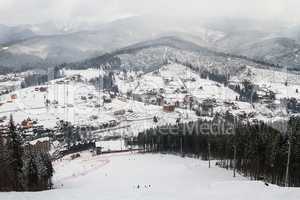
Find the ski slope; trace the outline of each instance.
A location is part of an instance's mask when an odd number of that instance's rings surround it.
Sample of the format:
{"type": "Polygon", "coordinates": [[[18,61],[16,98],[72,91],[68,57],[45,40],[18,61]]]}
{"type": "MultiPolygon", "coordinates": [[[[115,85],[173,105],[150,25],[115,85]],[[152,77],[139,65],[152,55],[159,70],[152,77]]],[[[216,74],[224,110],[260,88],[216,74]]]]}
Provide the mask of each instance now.
{"type": "Polygon", "coordinates": [[[203,199],[216,200],[254,200],[283,200],[281,199],[295,200],[300,198],[300,188],[282,188],[274,185],[266,186],[263,182],[246,180],[246,178],[239,176],[235,178],[232,177],[232,171],[226,170],[213,165],[209,170],[207,162],[191,158],[182,158],[178,156],[155,154],[136,154],[132,153],[120,154],[110,154],[98,156],[93,156],[88,152],[84,152],[79,159],[72,160],[68,157],[54,163],[56,171],[54,181],[56,189],[49,191],[30,193],[0,193],[0,199],[11,200],[88,200],[92,199],[115,200],[131,200],[135,199],[156,200],[180,200],[184,199],[195,200],[203,199]]]}

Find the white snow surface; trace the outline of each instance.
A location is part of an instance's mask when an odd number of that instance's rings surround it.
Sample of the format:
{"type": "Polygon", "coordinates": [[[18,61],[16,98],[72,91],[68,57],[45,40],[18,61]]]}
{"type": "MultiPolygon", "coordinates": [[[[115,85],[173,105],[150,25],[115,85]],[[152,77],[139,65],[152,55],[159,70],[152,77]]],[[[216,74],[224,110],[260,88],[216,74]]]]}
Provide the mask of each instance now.
{"type": "Polygon", "coordinates": [[[42,137],[44,138],[40,138],[29,142],[30,145],[35,145],[39,142],[43,143],[42,142],[50,141],[50,138],[48,137],[42,137]]]}
{"type": "Polygon", "coordinates": [[[273,185],[266,186],[263,182],[257,181],[252,181],[240,176],[233,178],[232,171],[220,168],[214,165],[210,169],[207,162],[191,158],[183,158],[178,156],[154,154],[137,154],[133,153],[109,154],[97,156],[93,156],[88,152],[83,152],[79,158],[72,160],[68,157],[54,163],[55,170],[54,185],[56,189],[42,192],[34,192],[18,193],[14,192],[4,193],[0,193],[0,199],[11,200],[83,200],[92,199],[115,200],[130,200],[134,199],[153,200],[180,200],[184,199],[195,200],[201,199],[220,200],[280,200],[284,199],[291,200],[298,200],[300,197],[300,188],[284,188],[273,185]]]}
{"type": "Polygon", "coordinates": [[[99,77],[99,75],[103,75],[104,73],[105,72],[101,69],[89,68],[90,69],[82,70],[76,70],[72,69],[72,70],[63,69],[62,72],[64,76],[68,77],[76,75],[78,75],[82,76],[85,80],[89,80],[93,78],[99,77]]]}
{"type": "Polygon", "coordinates": [[[189,68],[179,64],[170,64],[160,68],[157,75],[151,72],[144,74],[141,78],[136,77],[133,81],[131,81],[117,79],[117,83],[121,92],[125,93],[128,91],[132,91],[137,94],[142,94],[146,91],[154,90],[158,90],[162,88],[166,90],[166,100],[170,99],[170,101],[181,100],[188,94],[193,96],[198,99],[214,98],[221,100],[234,100],[238,94],[229,88],[217,83],[217,82],[205,79],[201,79],[199,75],[189,68]],[[181,87],[186,88],[187,94],[174,93],[176,89],[180,89],[181,87]],[[168,80],[168,83],[165,83],[165,80],[168,80]]]}
{"type": "Polygon", "coordinates": [[[300,90],[300,76],[299,72],[297,73],[293,73],[284,70],[278,71],[266,69],[260,69],[249,66],[247,66],[243,73],[240,74],[231,78],[231,81],[238,82],[240,82],[244,80],[248,80],[262,88],[265,88],[274,91],[276,95],[276,98],[280,99],[283,98],[293,98],[300,99],[300,92],[296,93],[296,89],[300,90]]]}
{"type": "MultiPolygon", "coordinates": [[[[45,86],[31,87],[18,90],[8,95],[3,96],[2,99],[3,104],[0,108],[0,117],[4,116],[8,117],[12,113],[16,123],[20,123],[25,119],[30,118],[37,121],[39,125],[44,125],[45,128],[52,128],[56,126],[58,121],[61,120],[69,121],[76,125],[92,125],[96,126],[102,123],[114,120],[120,123],[117,130],[113,131],[109,131],[106,133],[112,135],[115,133],[119,135],[124,133],[129,134],[135,134],[148,128],[155,126],[164,125],[170,123],[175,124],[178,117],[184,116],[188,115],[188,119],[182,119],[190,121],[198,119],[197,118],[194,112],[178,108],[174,113],[165,113],[161,106],[149,105],[143,103],[122,98],[114,98],[111,103],[106,104],[100,108],[94,107],[98,104],[102,105],[103,99],[102,101],[103,92],[99,93],[95,87],[86,83],[76,82],[71,82],[73,81],[58,84],[56,79],[45,86]],[[121,116],[114,115],[114,112],[122,109],[126,111],[130,110],[133,112],[127,112],[121,116]],[[47,87],[49,91],[45,92],[36,91],[35,89],[40,87],[47,87]],[[159,122],[154,124],[153,120],[154,115],[159,118],[159,122]],[[11,101],[11,94],[17,94],[17,99],[11,101]],[[46,107],[45,103],[46,99],[49,99],[51,103],[49,107],[46,107]],[[82,100],[82,96],[88,97],[92,95],[93,99],[82,100]],[[51,104],[56,100],[58,104],[51,104]],[[96,120],[91,117],[96,115],[96,120]]],[[[86,77],[90,76],[92,74],[88,70],[86,77]]]]}
{"type": "MultiPolygon", "coordinates": [[[[131,100],[125,98],[127,92],[131,91],[135,94],[143,95],[150,91],[164,89],[163,97],[168,103],[182,102],[186,95],[191,96],[200,102],[205,99],[210,98],[216,99],[217,103],[216,111],[225,113],[228,109],[235,114],[241,114],[246,113],[260,120],[267,121],[283,117],[285,114],[280,107],[273,109],[267,108],[265,104],[259,104],[253,105],[246,103],[235,101],[238,94],[229,88],[214,81],[200,78],[198,73],[180,64],[169,64],[159,69],[156,74],[152,72],[146,73],[129,71],[126,79],[123,72],[115,74],[116,82],[123,97],[117,98],[98,109],[97,105],[103,105],[103,92],[99,92],[94,86],[88,83],[89,80],[98,76],[103,73],[103,70],[96,69],[78,70],[62,70],[66,78],[52,81],[43,87],[48,87],[48,91],[44,92],[36,91],[34,86],[24,89],[19,89],[8,95],[4,95],[0,97],[0,102],[4,104],[0,106],[0,117],[7,116],[13,113],[14,120],[18,123],[29,117],[47,128],[53,128],[59,120],[64,120],[69,121],[73,124],[81,126],[90,125],[97,126],[101,123],[105,123],[115,119],[119,124],[118,130],[106,132],[108,134],[125,134],[132,135],[151,127],[175,123],[177,118],[186,118],[182,121],[190,121],[198,119],[193,111],[176,108],[174,113],[163,113],[162,106],[150,105],[131,100]],[[225,102],[233,102],[238,109],[234,110],[222,104],[225,102]],[[81,75],[82,81],[73,81],[68,78],[75,75],[81,75]],[[125,114],[120,116],[114,115],[114,111],[125,110],[125,114]],[[51,105],[47,108],[45,105],[45,99],[50,99],[51,105]],[[17,99],[11,101],[11,94],[17,94],[17,99]],[[155,124],[153,120],[154,115],[159,118],[159,122],[155,124]],[[175,91],[185,89],[186,93],[175,91]],[[86,100],[82,100],[81,97],[86,97],[86,100]],[[52,104],[55,100],[58,104],[52,104]]],[[[262,69],[258,69],[248,66],[244,72],[238,77],[232,77],[232,82],[236,79],[240,82],[245,78],[249,78],[253,82],[263,88],[270,88],[276,92],[277,98],[292,96],[300,99],[299,94],[296,93],[296,89],[300,84],[297,74],[288,74],[290,78],[287,86],[284,85],[286,78],[283,77],[284,73],[262,69]]],[[[10,82],[3,82],[2,85],[8,84],[10,82]]]]}

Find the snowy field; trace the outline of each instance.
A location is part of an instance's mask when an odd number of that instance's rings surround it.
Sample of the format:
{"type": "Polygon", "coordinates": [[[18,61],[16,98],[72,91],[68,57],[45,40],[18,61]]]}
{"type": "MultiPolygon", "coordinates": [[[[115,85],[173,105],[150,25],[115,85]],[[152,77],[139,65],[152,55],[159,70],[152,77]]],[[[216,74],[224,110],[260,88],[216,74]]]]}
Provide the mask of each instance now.
{"type": "Polygon", "coordinates": [[[213,165],[209,170],[207,162],[198,159],[186,158],[182,158],[178,156],[155,154],[136,154],[132,153],[120,154],[110,154],[98,156],[93,156],[88,152],[84,152],[79,159],[72,160],[68,157],[54,163],[56,171],[54,181],[56,189],[50,191],[31,193],[0,193],[0,199],[11,200],[83,200],[92,199],[115,200],[131,200],[135,199],[156,200],[180,200],[184,199],[193,200],[205,199],[214,200],[254,200],[283,200],[281,199],[293,200],[300,199],[300,188],[284,188],[272,185],[266,187],[263,182],[246,180],[246,178],[239,176],[235,178],[232,177],[232,171],[223,169],[213,165]]]}

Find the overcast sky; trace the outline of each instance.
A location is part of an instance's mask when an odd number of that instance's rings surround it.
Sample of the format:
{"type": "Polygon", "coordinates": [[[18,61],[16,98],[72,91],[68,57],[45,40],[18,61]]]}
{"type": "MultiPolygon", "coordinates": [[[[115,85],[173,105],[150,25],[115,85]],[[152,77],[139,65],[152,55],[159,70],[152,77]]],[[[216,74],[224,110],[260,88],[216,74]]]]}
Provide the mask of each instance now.
{"type": "Polygon", "coordinates": [[[256,18],[263,19],[271,19],[275,20],[282,19],[290,21],[293,23],[300,23],[300,0],[0,0],[0,24],[12,25],[19,24],[30,24],[39,23],[47,21],[54,21],[83,22],[88,21],[97,22],[103,22],[113,20],[121,17],[133,15],[142,15],[147,14],[164,16],[165,15],[171,16],[200,17],[216,17],[220,16],[256,18]]]}

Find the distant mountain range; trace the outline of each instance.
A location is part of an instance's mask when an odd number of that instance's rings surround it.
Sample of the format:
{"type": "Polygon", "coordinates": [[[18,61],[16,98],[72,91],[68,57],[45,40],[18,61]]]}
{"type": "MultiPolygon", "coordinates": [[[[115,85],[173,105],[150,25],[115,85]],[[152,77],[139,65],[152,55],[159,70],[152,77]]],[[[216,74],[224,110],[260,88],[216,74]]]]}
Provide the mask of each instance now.
{"type": "MultiPolygon", "coordinates": [[[[193,52],[197,49],[203,53],[203,49],[208,49],[214,51],[240,55],[253,59],[275,64],[292,69],[300,69],[300,61],[299,57],[300,47],[300,28],[296,26],[286,28],[269,26],[265,28],[261,24],[239,21],[213,22],[196,22],[176,21],[139,17],[131,17],[104,24],[92,26],[85,25],[59,26],[53,23],[47,23],[36,25],[26,25],[11,27],[0,25],[0,66],[13,69],[36,68],[52,67],[64,63],[83,63],[88,60],[92,63],[96,60],[102,57],[107,57],[108,53],[123,52],[134,47],[138,49],[138,44],[155,46],[158,38],[177,38],[186,42],[178,42],[172,44],[173,40],[168,45],[157,45],[177,49],[186,49],[188,42],[188,47],[193,49],[193,52]]],[[[131,64],[125,64],[134,66],[137,60],[130,60],[131,64]]],[[[148,58],[155,63],[157,59],[156,57],[148,58]]],[[[161,52],[156,48],[158,56],[161,52]]]]}
{"type": "Polygon", "coordinates": [[[71,63],[63,66],[66,68],[79,69],[101,67],[108,69],[119,70],[141,70],[147,72],[155,70],[169,63],[179,63],[188,66],[201,73],[211,73],[218,74],[223,77],[235,75],[245,70],[247,66],[250,66],[263,69],[274,69],[275,66],[267,63],[255,61],[255,60],[240,56],[233,55],[212,50],[206,47],[202,47],[192,42],[183,39],[177,36],[164,36],[151,40],[147,40],[143,42],[137,43],[106,54],[79,62],[71,63]]]}
{"type": "Polygon", "coordinates": [[[32,31],[31,30],[21,26],[11,27],[3,25],[0,25],[0,44],[2,44],[14,42],[30,38],[36,35],[32,31]]]}

